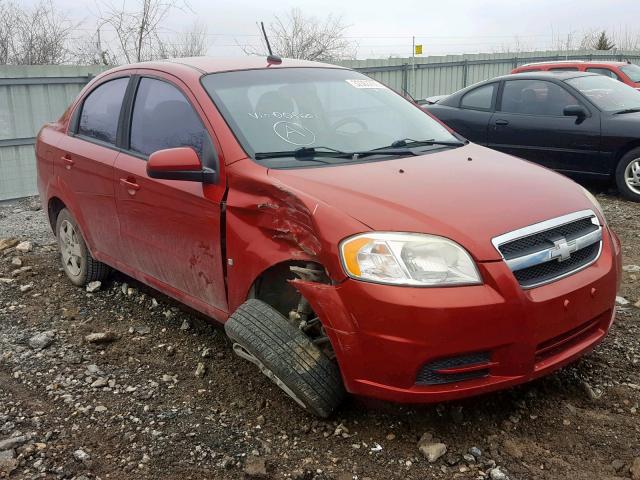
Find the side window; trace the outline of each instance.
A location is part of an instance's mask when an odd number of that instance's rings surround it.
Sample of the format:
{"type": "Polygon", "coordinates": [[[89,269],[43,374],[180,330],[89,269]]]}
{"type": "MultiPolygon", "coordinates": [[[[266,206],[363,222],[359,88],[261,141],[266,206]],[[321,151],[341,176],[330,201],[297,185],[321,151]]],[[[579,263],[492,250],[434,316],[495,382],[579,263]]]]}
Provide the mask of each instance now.
{"type": "Polygon", "coordinates": [[[609,69],[605,68],[598,68],[594,67],[592,68],[587,68],[586,71],[588,72],[595,73],[606,76],[617,80],[621,80],[620,79],[616,73],[609,69]]]}
{"type": "Polygon", "coordinates": [[[461,108],[475,109],[486,110],[490,110],[492,105],[493,96],[497,85],[493,83],[479,87],[465,94],[462,99],[460,105],[461,108]]]}
{"type": "Polygon", "coordinates": [[[504,112],[533,115],[552,116],[563,116],[563,111],[566,106],[579,104],[578,100],[562,87],[552,82],[536,80],[513,80],[506,81],[503,90],[500,110],[504,112]]]}
{"type": "Polygon", "coordinates": [[[82,106],[78,129],[78,134],[89,137],[112,144],[116,144],[116,137],[119,117],[122,103],[129,80],[128,77],[109,81],[100,85],[91,92],[85,99],[82,106]]]}
{"type": "Polygon", "coordinates": [[[192,147],[202,159],[203,146],[207,133],[198,115],[184,95],[174,86],[166,82],[149,78],[142,78],[139,84],[133,109],[130,142],[130,149],[147,156],[158,150],[179,147],[192,147]]]}

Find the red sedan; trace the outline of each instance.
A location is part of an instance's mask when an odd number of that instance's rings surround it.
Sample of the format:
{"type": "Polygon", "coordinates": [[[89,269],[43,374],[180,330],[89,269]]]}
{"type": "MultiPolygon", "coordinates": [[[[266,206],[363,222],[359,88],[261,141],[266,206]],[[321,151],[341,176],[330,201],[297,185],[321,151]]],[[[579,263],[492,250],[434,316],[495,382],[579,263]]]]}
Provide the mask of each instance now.
{"type": "Polygon", "coordinates": [[[352,70],[318,63],[257,57],[232,60],[197,58],[116,67],[92,80],[58,121],[44,126],[37,139],[38,186],[58,241],[65,273],[76,286],[105,278],[111,269],[117,269],[223,323],[237,354],[254,364],[299,404],[318,416],[329,416],[347,392],[401,402],[435,402],[483,393],[535,379],[571,362],[601,342],[613,320],[615,295],[620,274],[620,245],[593,196],[572,181],[546,169],[470,143],[386,87],[352,70]]]}
{"type": "Polygon", "coordinates": [[[637,89],[640,90],[640,66],[627,62],[601,61],[595,61],[567,60],[561,61],[538,62],[523,65],[512,70],[512,74],[518,73],[544,71],[580,71],[594,73],[607,76],[620,81],[637,89]]]}

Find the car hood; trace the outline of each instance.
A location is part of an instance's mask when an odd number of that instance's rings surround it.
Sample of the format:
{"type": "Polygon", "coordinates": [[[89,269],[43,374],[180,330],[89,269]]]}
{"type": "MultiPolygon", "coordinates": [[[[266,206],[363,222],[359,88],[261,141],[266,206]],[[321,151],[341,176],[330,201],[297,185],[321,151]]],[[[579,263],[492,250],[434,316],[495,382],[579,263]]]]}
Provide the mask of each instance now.
{"type": "Polygon", "coordinates": [[[422,232],[447,237],[463,245],[479,261],[500,260],[500,256],[491,243],[492,237],[535,223],[576,211],[593,208],[579,186],[565,177],[531,163],[473,144],[462,147],[418,156],[329,167],[269,170],[269,175],[283,184],[317,200],[320,206],[325,203],[356,219],[370,229],[380,231],[422,232]]]}

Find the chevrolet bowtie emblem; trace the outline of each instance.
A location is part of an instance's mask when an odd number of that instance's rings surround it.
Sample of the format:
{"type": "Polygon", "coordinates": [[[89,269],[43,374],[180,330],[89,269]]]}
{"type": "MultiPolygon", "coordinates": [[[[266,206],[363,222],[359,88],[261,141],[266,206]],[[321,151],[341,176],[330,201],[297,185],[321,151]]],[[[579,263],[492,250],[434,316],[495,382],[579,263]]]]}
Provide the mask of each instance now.
{"type": "Polygon", "coordinates": [[[575,240],[569,241],[569,242],[564,238],[554,241],[554,246],[552,250],[550,250],[550,259],[558,259],[559,263],[568,260],[573,252],[577,251],[577,246],[575,240]]]}

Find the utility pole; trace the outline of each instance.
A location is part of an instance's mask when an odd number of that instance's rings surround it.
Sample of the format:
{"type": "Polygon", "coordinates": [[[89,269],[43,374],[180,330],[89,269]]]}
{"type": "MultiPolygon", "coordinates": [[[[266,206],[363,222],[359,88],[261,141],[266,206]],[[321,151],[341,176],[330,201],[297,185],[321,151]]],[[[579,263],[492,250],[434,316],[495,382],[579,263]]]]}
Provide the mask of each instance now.
{"type": "Polygon", "coordinates": [[[415,92],[416,75],[415,62],[415,36],[413,36],[412,39],[412,84],[411,88],[413,89],[413,93],[410,93],[411,96],[414,96],[415,92]]]}

